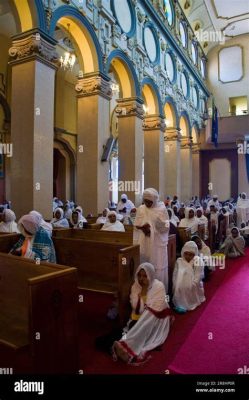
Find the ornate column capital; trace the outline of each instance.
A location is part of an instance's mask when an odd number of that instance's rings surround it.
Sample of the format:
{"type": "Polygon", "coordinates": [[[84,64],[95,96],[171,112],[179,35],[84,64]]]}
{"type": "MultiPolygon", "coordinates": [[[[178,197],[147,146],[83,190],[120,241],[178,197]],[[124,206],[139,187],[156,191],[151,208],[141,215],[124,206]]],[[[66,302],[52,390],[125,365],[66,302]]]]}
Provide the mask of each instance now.
{"type": "Polygon", "coordinates": [[[155,130],[159,130],[163,132],[165,132],[166,126],[164,118],[163,118],[159,115],[150,115],[152,116],[147,116],[144,118],[143,125],[143,130],[148,131],[155,130]]]}
{"type": "Polygon", "coordinates": [[[172,127],[170,128],[166,128],[166,133],[165,140],[168,141],[180,141],[181,139],[181,137],[180,130],[176,128],[172,127]]]}
{"type": "Polygon", "coordinates": [[[141,99],[137,97],[131,97],[133,98],[129,98],[121,99],[117,100],[118,105],[116,108],[116,113],[119,118],[124,117],[128,117],[135,116],[141,119],[145,118],[144,117],[143,103],[141,99]]]}
{"type": "Polygon", "coordinates": [[[191,151],[192,147],[193,143],[192,144],[192,139],[188,137],[182,137],[181,142],[181,149],[190,149],[191,151]]]}
{"type": "Polygon", "coordinates": [[[75,85],[75,89],[78,94],[78,97],[84,97],[96,95],[102,96],[108,100],[110,100],[112,96],[112,90],[110,84],[110,78],[99,72],[97,73],[86,74],[83,78],[79,78],[77,84],[75,85]]]}
{"type": "Polygon", "coordinates": [[[13,36],[12,46],[9,50],[10,61],[10,65],[20,64],[26,62],[33,60],[38,60],[46,64],[55,69],[58,67],[58,56],[56,52],[55,46],[57,42],[47,34],[43,32],[38,29],[32,29],[21,34],[13,36]]]}
{"type": "Polygon", "coordinates": [[[192,146],[192,154],[199,154],[200,152],[200,144],[198,143],[193,143],[192,146]]]}

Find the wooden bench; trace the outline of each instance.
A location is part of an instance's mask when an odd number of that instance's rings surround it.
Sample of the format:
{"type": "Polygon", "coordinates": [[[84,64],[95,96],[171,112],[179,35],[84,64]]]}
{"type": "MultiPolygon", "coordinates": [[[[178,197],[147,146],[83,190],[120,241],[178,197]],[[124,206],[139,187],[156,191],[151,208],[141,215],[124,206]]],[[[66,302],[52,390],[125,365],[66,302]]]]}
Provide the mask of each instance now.
{"type": "Polygon", "coordinates": [[[183,247],[186,242],[191,240],[191,228],[180,227],[176,228],[178,229],[179,236],[181,244],[181,247],[183,247]]]}
{"type": "Polygon", "coordinates": [[[216,228],[215,221],[211,220],[209,220],[208,225],[208,229],[209,233],[208,244],[210,248],[211,252],[211,253],[215,252],[216,242],[216,228]]]}
{"type": "MultiPolygon", "coordinates": [[[[39,266],[35,261],[7,254],[0,253],[0,350],[2,366],[13,366],[15,372],[24,372],[21,368],[20,354],[25,354],[32,373],[77,373],[78,369],[78,318],[77,309],[78,305],[77,282],[77,269],[43,262],[39,266]]],[[[0,243],[4,240],[1,235],[0,243]]]]}
{"type": "Polygon", "coordinates": [[[5,233],[1,233],[0,236],[0,252],[7,253],[11,250],[13,246],[17,243],[21,235],[16,233],[9,233],[11,234],[5,233]]]}
{"type": "Polygon", "coordinates": [[[111,242],[110,238],[105,242],[89,240],[84,237],[76,236],[84,233],[84,230],[71,230],[72,237],[53,237],[56,252],[57,262],[63,265],[69,265],[78,269],[78,284],[79,288],[101,292],[115,294],[118,298],[118,303],[120,324],[124,325],[129,317],[130,310],[129,305],[130,288],[134,280],[134,274],[139,264],[140,255],[139,254],[139,246],[130,245],[124,242],[111,242]]]}

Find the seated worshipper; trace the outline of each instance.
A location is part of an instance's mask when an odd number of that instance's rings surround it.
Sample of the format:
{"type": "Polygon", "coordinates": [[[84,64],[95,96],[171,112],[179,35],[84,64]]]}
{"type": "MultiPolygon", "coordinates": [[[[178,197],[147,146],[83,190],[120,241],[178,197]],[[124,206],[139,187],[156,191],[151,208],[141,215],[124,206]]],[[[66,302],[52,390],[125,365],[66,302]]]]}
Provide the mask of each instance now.
{"type": "Polygon", "coordinates": [[[71,215],[72,215],[72,211],[71,204],[69,200],[67,200],[63,208],[64,212],[64,215],[67,220],[70,221],[71,215]]]}
{"type": "Polygon", "coordinates": [[[246,226],[245,223],[242,223],[241,226],[240,233],[242,237],[243,237],[245,241],[245,245],[248,246],[249,246],[249,226],[246,226]]]}
{"type": "Polygon", "coordinates": [[[178,218],[178,221],[180,221],[178,217],[179,217],[178,213],[178,209],[177,205],[171,205],[172,210],[174,211],[174,215],[178,218]]]}
{"type": "Polygon", "coordinates": [[[130,214],[131,215],[126,215],[124,218],[124,224],[127,225],[134,225],[134,223],[136,216],[136,211],[137,211],[135,207],[131,209],[130,214]]]}
{"type": "Polygon", "coordinates": [[[211,271],[215,270],[215,266],[213,266],[212,261],[211,255],[211,251],[210,249],[198,235],[195,235],[191,237],[191,240],[195,242],[198,248],[198,254],[201,258],[204,264],[204,277],[203,281],[206,281],[208,278],[211,271]]]}
{"type": "Polygon", "coordinates": [[[159,201],[159,195],[157,191],[151,187],[143,191],[143,202],[145,203],[138,207],[134,227],[135,225],[133,240],[135,244],[140,244],[140,262],[151,262],[155,267],[157,279],[164,283],[166,291],[168,290],[168,251],[167,253],[168,237],[170,224],[167,210],[163,202],[159,201]]]}
{"type": "Polygon", "coordinates": [[[114,211],[110,211],[107,215],[107,222],[102,226],[101,230],[110,231],[114,231],[125,232],[125,230],[124,226],[121,222],[117,220],[117,213],[114,211]]]}
{"type": "Polygon", "coordinates": [[[208,221],[207,217],[203,214],[203,209],[200,207],[196,209],[196,216],[198,220],[198,224],[204,224],[205,228],[204,240],[207,240],[209,235],[208,226],[208,221]]]}
{"type": "Polygon", "coordinates": [[[165,288],[162,282],[158,281],[155,277],[155,269],[153,265],[147,262],[139,265],[135,275],[135,281],[131,289],[130,299],[132,310],[131,316],[126,327],[123,332],[122,337],[119,341],[115,341],[112,348],[113,352],[113,358],[115,361],[119,358],[131,365],[139,365],[144,363],[150,358],[147,352],[156,348],[164,343],[168,335],[172,319],[172,313],[166,300],[165,288]]]}
{"type": "Polygon", "coordinates": [[[181,253],[181,257],[176,260],[176,262],[173,274],[173,302],[176,308],[176,311],[183,312],[189,310],[193,310],[203,302],[205,301],[204,290],[202,280],[204,276],[204,265],[201,259],[198,255],[198,247],[194,241],[189,241],[184,244],[181,253]]]}
{"type": "Polygon", "coordinates": [[[190,228],[191,228],[191,233],[192,235],[197,233],[198,231],[198,226],[199,222],[197,217],[195,217],[195,209],[193,208],[186,208],[185,213],[185,218],[181,219],[179,226],[179,227],[190,228]]]}
{"type": "Polygon", "coordinates": [[[20,233],[17,226],[17,223],[15,222],[16,218],[15,214],[12,210],[8,209],[4,209],[3,213],[2,214],[2,221],[0,224],[0,232],[3,233],[20,233]]]}
{"type": "Polygon", "coordinates": [[[70,218],[70,227],[74,229],[82,229],[83,227],[84,222],[82,214],[78,211],[74,210],[70,218]]]}
{"type": "Polygon", "coordinates": [[[249,198],[248,200],[247,195],[244,191],[243,193],[241,193],[238,199],[236,207],[237,217],[237,225],[240,229],[241,226],[241,223],[247,223],[249,220],[249,198]]]}
{"type": "Polygon", "coordinates": [[[41,261],[45,261],[53,263],[56,263],[55,249],[54,248],[53,242],[47,231],[40,226],[40,219],[35,215],[28,214],[21,217],[18,223],[18,228],[22,235],[18,242],[14,246],[10,252],[10,254],[27,258],[34,259],[40,259],[41,261]]]}
{"type": "Polygon", "coordinates": [[[169,214],[169,219],[170,223],[172,223],[176,228],[179,222],[179,219],[175,214],[173,210],[174,209],[168,208],[167,207],[168,216],[169,214]]]}
{"type": "Polygon", "coordinates": [[[171,203],[171,208],[174,204],[175,205],[178,207],[179,210],[180,206],[180,203],[178,199],[178,196],[174,195],[173,198],[172,202],[171,203]]]}
{"type": "Polygon", "coordinates": [[[64,213],[63,209],[58,207],[58,208],[55,209],[54,214],[54,218],[49,222],[52,224],[53,228],[69,228],[69,224],[68,220],[64,217],[64,213]]]}
{"type": "Polygon", "coordinates": [[[181,220],[185,218],[185,207],[184,203],[181,203],[181,205],[178,211],[178,215],[180,221],[181,220]]]}
{"type": "Polygon", "coordinates": [[[105,224],[107,220],[107,215],[110,211],[109,208],[105,208],[102,213],[102,216],[99,216],[96,221],[96,224],[105,224]]]}
{"type": "Polygon", "coordinates": [[[36,216],[38,219],[41,227],[47,231],[51,238],[52,235],[52,232],[53,228],[51,223],[47,222],[44,220],[42,215],[38,212],[34,210],[29,213],[31,215],[32,215],[36,216]]]}
{"type": "Polygon", "coordinates": [[[73,211],[78,211],[80,213],[80,217],[83,222],[86,223],[87,223],[87,221],[83,214],[83,210],[81,206],[77,206],[73,211]]]}
{"type": "Polygon", "coordinates": [[[245,242],[244,238],[240,235],[239,229],[237,227],[233,227],[231,230],[231,234],[225,239],[224,243],[220,246],[220,251],[225,254],[226,257],[231,258],[236,258],[245,254],[244,252],[245,246],[245,242]]]}
{"type": "Polygon", "coordinates": [[[125,216],[129,214],[132,208],[135,208],[135,206],[131,200],[129,200],[127,195],[126,194],[122,194],[121,196],[121,200],[119,202],[117,206],[117,213],[119,213],[125,216]]]}

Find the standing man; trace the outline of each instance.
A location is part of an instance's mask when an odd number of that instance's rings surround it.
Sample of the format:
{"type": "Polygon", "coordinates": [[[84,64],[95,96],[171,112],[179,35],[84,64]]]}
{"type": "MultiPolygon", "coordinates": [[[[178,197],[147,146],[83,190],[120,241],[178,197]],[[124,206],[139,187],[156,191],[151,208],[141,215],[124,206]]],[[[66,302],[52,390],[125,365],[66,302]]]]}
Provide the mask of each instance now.
{"type": "Polygon", "coordinates": [[[167,210],[163,202],[159,201],[159,194],[155,189],[149,188],[144,191],[143,196],[143,204],[138,207],[136,218],[134,224],[135,228],[134,233],[134,243],[140,245],[140,263],[149,262],[154,265],[156,273],[156,278],[164,283],[166,291],[168,290],[168,258],[167,249],[169,229],[169,218],[167,210]]]}

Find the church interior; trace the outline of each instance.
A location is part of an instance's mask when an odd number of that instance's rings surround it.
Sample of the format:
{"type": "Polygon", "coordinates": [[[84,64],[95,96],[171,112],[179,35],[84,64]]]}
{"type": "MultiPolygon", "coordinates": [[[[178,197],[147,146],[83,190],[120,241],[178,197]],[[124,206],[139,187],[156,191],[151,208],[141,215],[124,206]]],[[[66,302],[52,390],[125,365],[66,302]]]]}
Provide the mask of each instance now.
{"type": "Polygon", "coordinates": [[[249,374],[248,266],[249,248],[249,0],[0,0],[0,362],[0,374],[41,374],[128,375],[249,374]]]}

